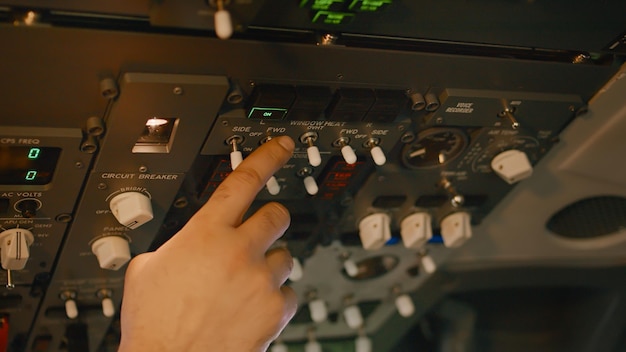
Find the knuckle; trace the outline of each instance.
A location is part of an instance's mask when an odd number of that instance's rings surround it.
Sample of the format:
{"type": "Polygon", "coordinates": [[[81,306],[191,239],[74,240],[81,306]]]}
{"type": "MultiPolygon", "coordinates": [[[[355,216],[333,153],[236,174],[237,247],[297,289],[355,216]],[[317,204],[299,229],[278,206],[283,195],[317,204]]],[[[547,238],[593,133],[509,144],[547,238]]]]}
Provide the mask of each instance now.
{"type": "MultiPolygon", "coordinates": [[[[238,182],[242,183],[246,185],[258,186],[264,183],[263,177],[259,173],[258,171],[252,168],[239,167],[228,177],[234,178],[238,182]]],[[[238,192],[234,188],[229,191],[233,191],[238,192]]]]}
{"type": "Polygon", "coordinates": [[[290,218],[288,210],[283,206],[277,203],[270,203],[265,206],[259,212],[259,226],[263,229],[267,230],[271,230],[287,228],[290,223],[290,218]]]}

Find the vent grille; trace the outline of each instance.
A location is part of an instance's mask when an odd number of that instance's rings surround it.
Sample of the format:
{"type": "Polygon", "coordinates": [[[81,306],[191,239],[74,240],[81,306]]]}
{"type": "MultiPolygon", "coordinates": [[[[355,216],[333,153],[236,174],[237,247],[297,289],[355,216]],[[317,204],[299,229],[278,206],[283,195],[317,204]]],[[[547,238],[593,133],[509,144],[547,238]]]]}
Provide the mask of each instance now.
{"type": "Polygon", "coordinates": [[[626,228],[626,198],[611,196],[602,196],[583,199],[571,204],[562,209],[551,217],[546,225],[549,230],[560,236],[577,239],[595,238],[615,233],[626,228]]]}

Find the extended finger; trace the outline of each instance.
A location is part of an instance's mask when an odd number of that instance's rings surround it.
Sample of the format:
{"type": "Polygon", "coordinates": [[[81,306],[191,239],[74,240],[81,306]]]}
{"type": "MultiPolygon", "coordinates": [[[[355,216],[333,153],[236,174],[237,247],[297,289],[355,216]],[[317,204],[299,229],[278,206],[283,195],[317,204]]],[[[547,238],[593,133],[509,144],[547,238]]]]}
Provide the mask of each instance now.
{"type": "Polygon", "coordinates": [[[293,259],[289,251],[285,248],[277,248],[270,251],[266,254],[266,262],[270,269],[275,280],[276,286],[280,286],[284,284],[289,276],[293,267],[293,259]]]}
{"type": "Polygon", "coordinates": [[[237,229],[243,236],[247,236],[247,240],[251,243],[250,247],[255,249],[258,254],[264,254],[273,243],[284,234],[290,224],[290,216],[288,211],[283,205],[273,202],[265,205],[259,209],[237,229]]]}
{"type": "Polygon", "coordinates": [[[232,226],[238,226],[244,214],[258,193],[266,183],[270,177],[288,161],[294,151],[294,143],[292,139],[286,136],[274,138],[261,146],[244,160],[219,186],[205,205],[199,210],[198,214],[208,214],[232,226]]]}

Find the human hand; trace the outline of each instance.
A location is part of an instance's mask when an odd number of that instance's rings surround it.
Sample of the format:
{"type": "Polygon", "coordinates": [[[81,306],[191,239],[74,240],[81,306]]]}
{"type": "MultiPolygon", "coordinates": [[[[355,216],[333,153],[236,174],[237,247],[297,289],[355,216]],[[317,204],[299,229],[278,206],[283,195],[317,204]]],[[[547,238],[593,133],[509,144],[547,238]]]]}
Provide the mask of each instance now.
{"type": "Polygon", "coordinates": [[[289,137],[277,137],[266,143],[248,157],[222,183],[207,202],[176,235],[154,252],[141,254],[133,259],[127,269],[121,316],[122,337],[119,352],[149,351],[154,352],[176,352],[213,351],[230,352],[265,351],[294,315],[297,308],[297,298],[291,288],[283,286],[292,268],[292,258],[286,249],[275,249],[267,252],[272,243],[281,236],[288,227],[290,220],[288,210],[278,203],[268,203],[242,223],[243,215],[269,178],[290,158],[295,144],[289,137]]]}

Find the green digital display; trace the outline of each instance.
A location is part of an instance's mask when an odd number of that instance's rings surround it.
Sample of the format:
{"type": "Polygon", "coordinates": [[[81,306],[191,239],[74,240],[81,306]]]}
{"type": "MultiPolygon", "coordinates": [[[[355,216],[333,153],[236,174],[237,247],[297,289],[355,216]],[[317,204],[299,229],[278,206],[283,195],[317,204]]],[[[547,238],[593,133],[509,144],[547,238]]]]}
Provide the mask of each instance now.
{"type": "Polygon", "coordinates": [[[0,146],[0,185],[44,185],[51,182],[62,148],[50,147],[4,146],[0,146]]]}
{"type": "Polygon", "coordinates": [[[349,9],[355,11],[370,12],[374,12],[382,10],[387,6],[391,4],[393,0],[353,0],[349,6],[349,9]]]}
{"type": "Polygon", "coordinates": [[[336,25],[345,24],[351,21],[356,14],[350,13],[335,12],[325,11],[318,11],[315,15],[312,20],[313,23],[320,23],[336,25]]]}

